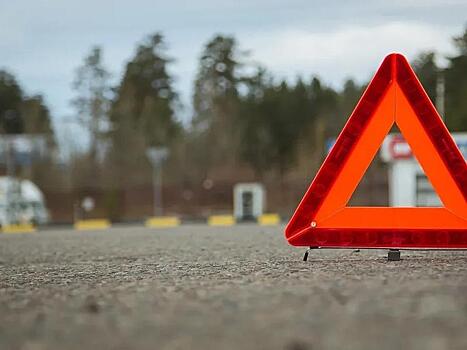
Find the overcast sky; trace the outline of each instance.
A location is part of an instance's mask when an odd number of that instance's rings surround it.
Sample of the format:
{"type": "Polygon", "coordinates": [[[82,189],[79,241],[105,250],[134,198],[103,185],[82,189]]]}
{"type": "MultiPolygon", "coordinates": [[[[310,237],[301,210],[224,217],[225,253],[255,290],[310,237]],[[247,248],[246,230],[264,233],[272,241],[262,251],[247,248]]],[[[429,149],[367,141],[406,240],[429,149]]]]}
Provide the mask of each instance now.
{"type": "Polygon", "coordinates": [[[125,64],[134,54],[135,45],[147,35],[162,30],[169,45],[169,54],[177,60],[170,68],[176,78],[176,87],[185,105],[189,105],[196,64],[203,44],[216,33],[235,34],[242,49],[251,50],[253,59],[263,64],[278,77],[294,78],[298,73],[307,76],[317,74],[326,82],[338,87],[347,76],[362,81],[368,80],[386,53],[397,51],[404,53],[410,59],[422,50],[436,50],[442,53],[452,52],[452,36],[461,34],[467,22],[467,0],[364,0],[348,1],[327,0],[323,1],[303,0],[231,0],[164,1],[152,0],[83,0],[77,1],[55,0],[0,0],[0,67],[13,72],[28,94],[42,93],[53,115],[56,129],[65,128],[64,122],[72,113],[69,102],[73,95],[70,85],[73,79],[73,72],[93,45],[101,45],[104,50],[104,59],[116,82],[120,79],[125,64]]]}

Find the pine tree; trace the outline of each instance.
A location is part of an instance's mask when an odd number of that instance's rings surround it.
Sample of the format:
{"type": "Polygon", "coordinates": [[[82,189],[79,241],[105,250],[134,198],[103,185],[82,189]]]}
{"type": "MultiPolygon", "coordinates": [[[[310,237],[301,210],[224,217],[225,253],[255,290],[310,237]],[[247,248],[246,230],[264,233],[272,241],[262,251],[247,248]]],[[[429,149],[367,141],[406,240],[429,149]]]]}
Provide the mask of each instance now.
{"type": "Polygon", "coordinates": [[[207,128],[214,124],[219,120],[225,122],[233,117],[229,104],[233,103],[238,96],[238,84],[242,80],[239,76],[239,70],[241,66],[242,53],[238,49],[236,40],[232,37],[228,36],[217,35],[205,45],[204,49],[200,58],[198,72],[195,83],[195,90],[193,98],[194,112],[194,124],[207,128]]]}
{"type": "Polygon", "coordinates": [[[127,65],[121,83],[117,86],[115,99],[112,103],[110,115],[111,126],[110,139],[111,147],[109,160],[116,186],[124,187],[131,184],[147,182],[151,173],[145,154],[147,148],[155,146],[164,147],[172,147],[182,129],[176,118],[176,108],[179,104],[178,97],[173,87],[173,79],[168,69],[173,60],[166,54],[167,46],[162,33],[156,33],[146,38],[142,43],[137,46],[135,55],[127,65]],[[132,170],[132,177],[128,176],[128,169],[132,170]]]}
{"type": "Polygon", "coordinates": [[[446,94],[446,113],[445,120],[447,125],[451,131],[467,131],[467,47],[467,26],[463,34],[453,39],[457,49],[457,55],[448,58],[449,64],[445,72],[446,94]]]}
{"type": "Polygon", "coordinates": [[[230,36],[217,35],[205,45],[199,60],[198,71],[194,85],[193,103],[194,115],[192,121],[192,125],[195,136],[194,156],[198,163],[204,176],[208,176],[210,169],[235,164],[238,148],[241,141],[236,125],[239,109],[239,85],[244,79],[241,70],[246,53],[239,50],[236,40],[230,36]]]}
{"type": "Polygon", "coordinates": [[[86,56],[83,63],[76,71],[75,79],[73,82],[73,88],[76,92],[76,96],[72,101],[72,105],[75,107],[77,116],[82,125],[89,131],[90,137],[90,146],[89,153],[92,164],[96,164],[97,154],[102,144],[104,135],[108,125],[108,115],[110,99],[110,86],[109,84],[110,74],[104,66],[102,58],[102,49],[97,46],[92,48],[90,53],[86,56]]]}
{"type": "Polygon", "coordinates": [[[137,48],[135,56],[127,65],[122,82],[117,89],[117,95],[112,107],[112,122],[115,129],[130,128],[142,137],[146,146],[154,146],[169,145],[180,130],[180,126],[175,117],[175,108],[178,102],[178,98],[173,87],[173,80],[168,71],[168,65],[173,61],[166,54],[167,47],[162,34],[157,33],[150,36],[141,44],[137,48]]]}
{"type": "Polygon", "coordinates": [[[18,134],[23,132],[24,128],[24,121],[21,115],[21,104],[23,100],[23,93],[18,83],[13,75],[1,69],[0,74],[0,126],[3,133],[12,134],[18,134]]]}
{"type": "Polygon", "coordinates": [[[419,79],[428,95],[434,104],[436,100],[436,87],[438,78],[439,70],[436,64],[435,59],[435,53],[431,51],[427,52],[424,52],[418,55],[416,59],[412,62],[412,66],[419,79]]]}

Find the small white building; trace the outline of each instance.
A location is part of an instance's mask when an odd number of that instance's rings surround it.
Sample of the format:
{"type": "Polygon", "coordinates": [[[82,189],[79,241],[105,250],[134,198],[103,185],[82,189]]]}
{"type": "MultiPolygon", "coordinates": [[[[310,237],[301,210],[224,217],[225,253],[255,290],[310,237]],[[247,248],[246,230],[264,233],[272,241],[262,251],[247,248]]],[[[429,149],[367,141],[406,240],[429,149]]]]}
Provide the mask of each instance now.
{"type": "MultiPolygon", "coordinates": [[[[395,207],[406,207],[443,206],[439,198],[434,191],[432,186],[418,162],[414,157],[408,144],[400,134],[390,134],[385,139],[381,148],[380,155],[383,161],[388,162],[388,169],[389,205],[395,207]]],[[[467,133],[452,133],[453,138],[460,149],[465,159],[467,152],[467,133]]]]}
{"type": "Polygon", "coordinates": [[[255,220],[259,217],[264,213],[266,198],[264,187],[261,183],[239,183],[234,186],[234,215],[237,220],[255,220]]]}

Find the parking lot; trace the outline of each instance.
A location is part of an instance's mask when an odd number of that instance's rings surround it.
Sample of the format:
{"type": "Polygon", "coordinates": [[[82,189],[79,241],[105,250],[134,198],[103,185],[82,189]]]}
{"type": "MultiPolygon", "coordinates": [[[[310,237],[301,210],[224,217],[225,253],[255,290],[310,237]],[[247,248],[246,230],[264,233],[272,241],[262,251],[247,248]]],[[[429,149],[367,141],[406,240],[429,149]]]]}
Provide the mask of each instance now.
{"type": "Polygon", "coordinates": [[[302,261],[304,250],[288,246],[283,237],[281,226],[262,227],[254,224],[225,227],[211,227],[204,225],[188,225],[167,229],[151,229],[125,226],[98,231],[50,230],[27,234],[0,235],[0,349],[132,349],[336,349],[467,349],[467,252],[402,252],[402,262],[387,262],[385,251],[315,250],[306,263],[302,261]]]}

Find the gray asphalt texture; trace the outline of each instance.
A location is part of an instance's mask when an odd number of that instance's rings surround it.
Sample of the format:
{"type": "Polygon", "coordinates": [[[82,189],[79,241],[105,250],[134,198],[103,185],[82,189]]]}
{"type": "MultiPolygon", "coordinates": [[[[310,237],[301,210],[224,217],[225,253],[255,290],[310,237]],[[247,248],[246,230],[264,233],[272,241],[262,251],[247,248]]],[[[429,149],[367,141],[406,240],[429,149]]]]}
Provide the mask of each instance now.
{"type": "Polygon", "coordinates": [[[283,227],[262,227],[254,225],[215,228],[202,225],[193,225],[170,229],[149,229],[138,227],[121,227],[103,231],[81,232],[70,230],[54,230],[25,235],[0,235],[0,349],[242,349],[274,349],[295,350],[318,349],[467,349],[467,252],[402,252],[402,262],[388,262],[384,251],[320,250],[312,253],[308,262],[301,261],[305,250],[288,246],[282,235],[283,227]]]}

